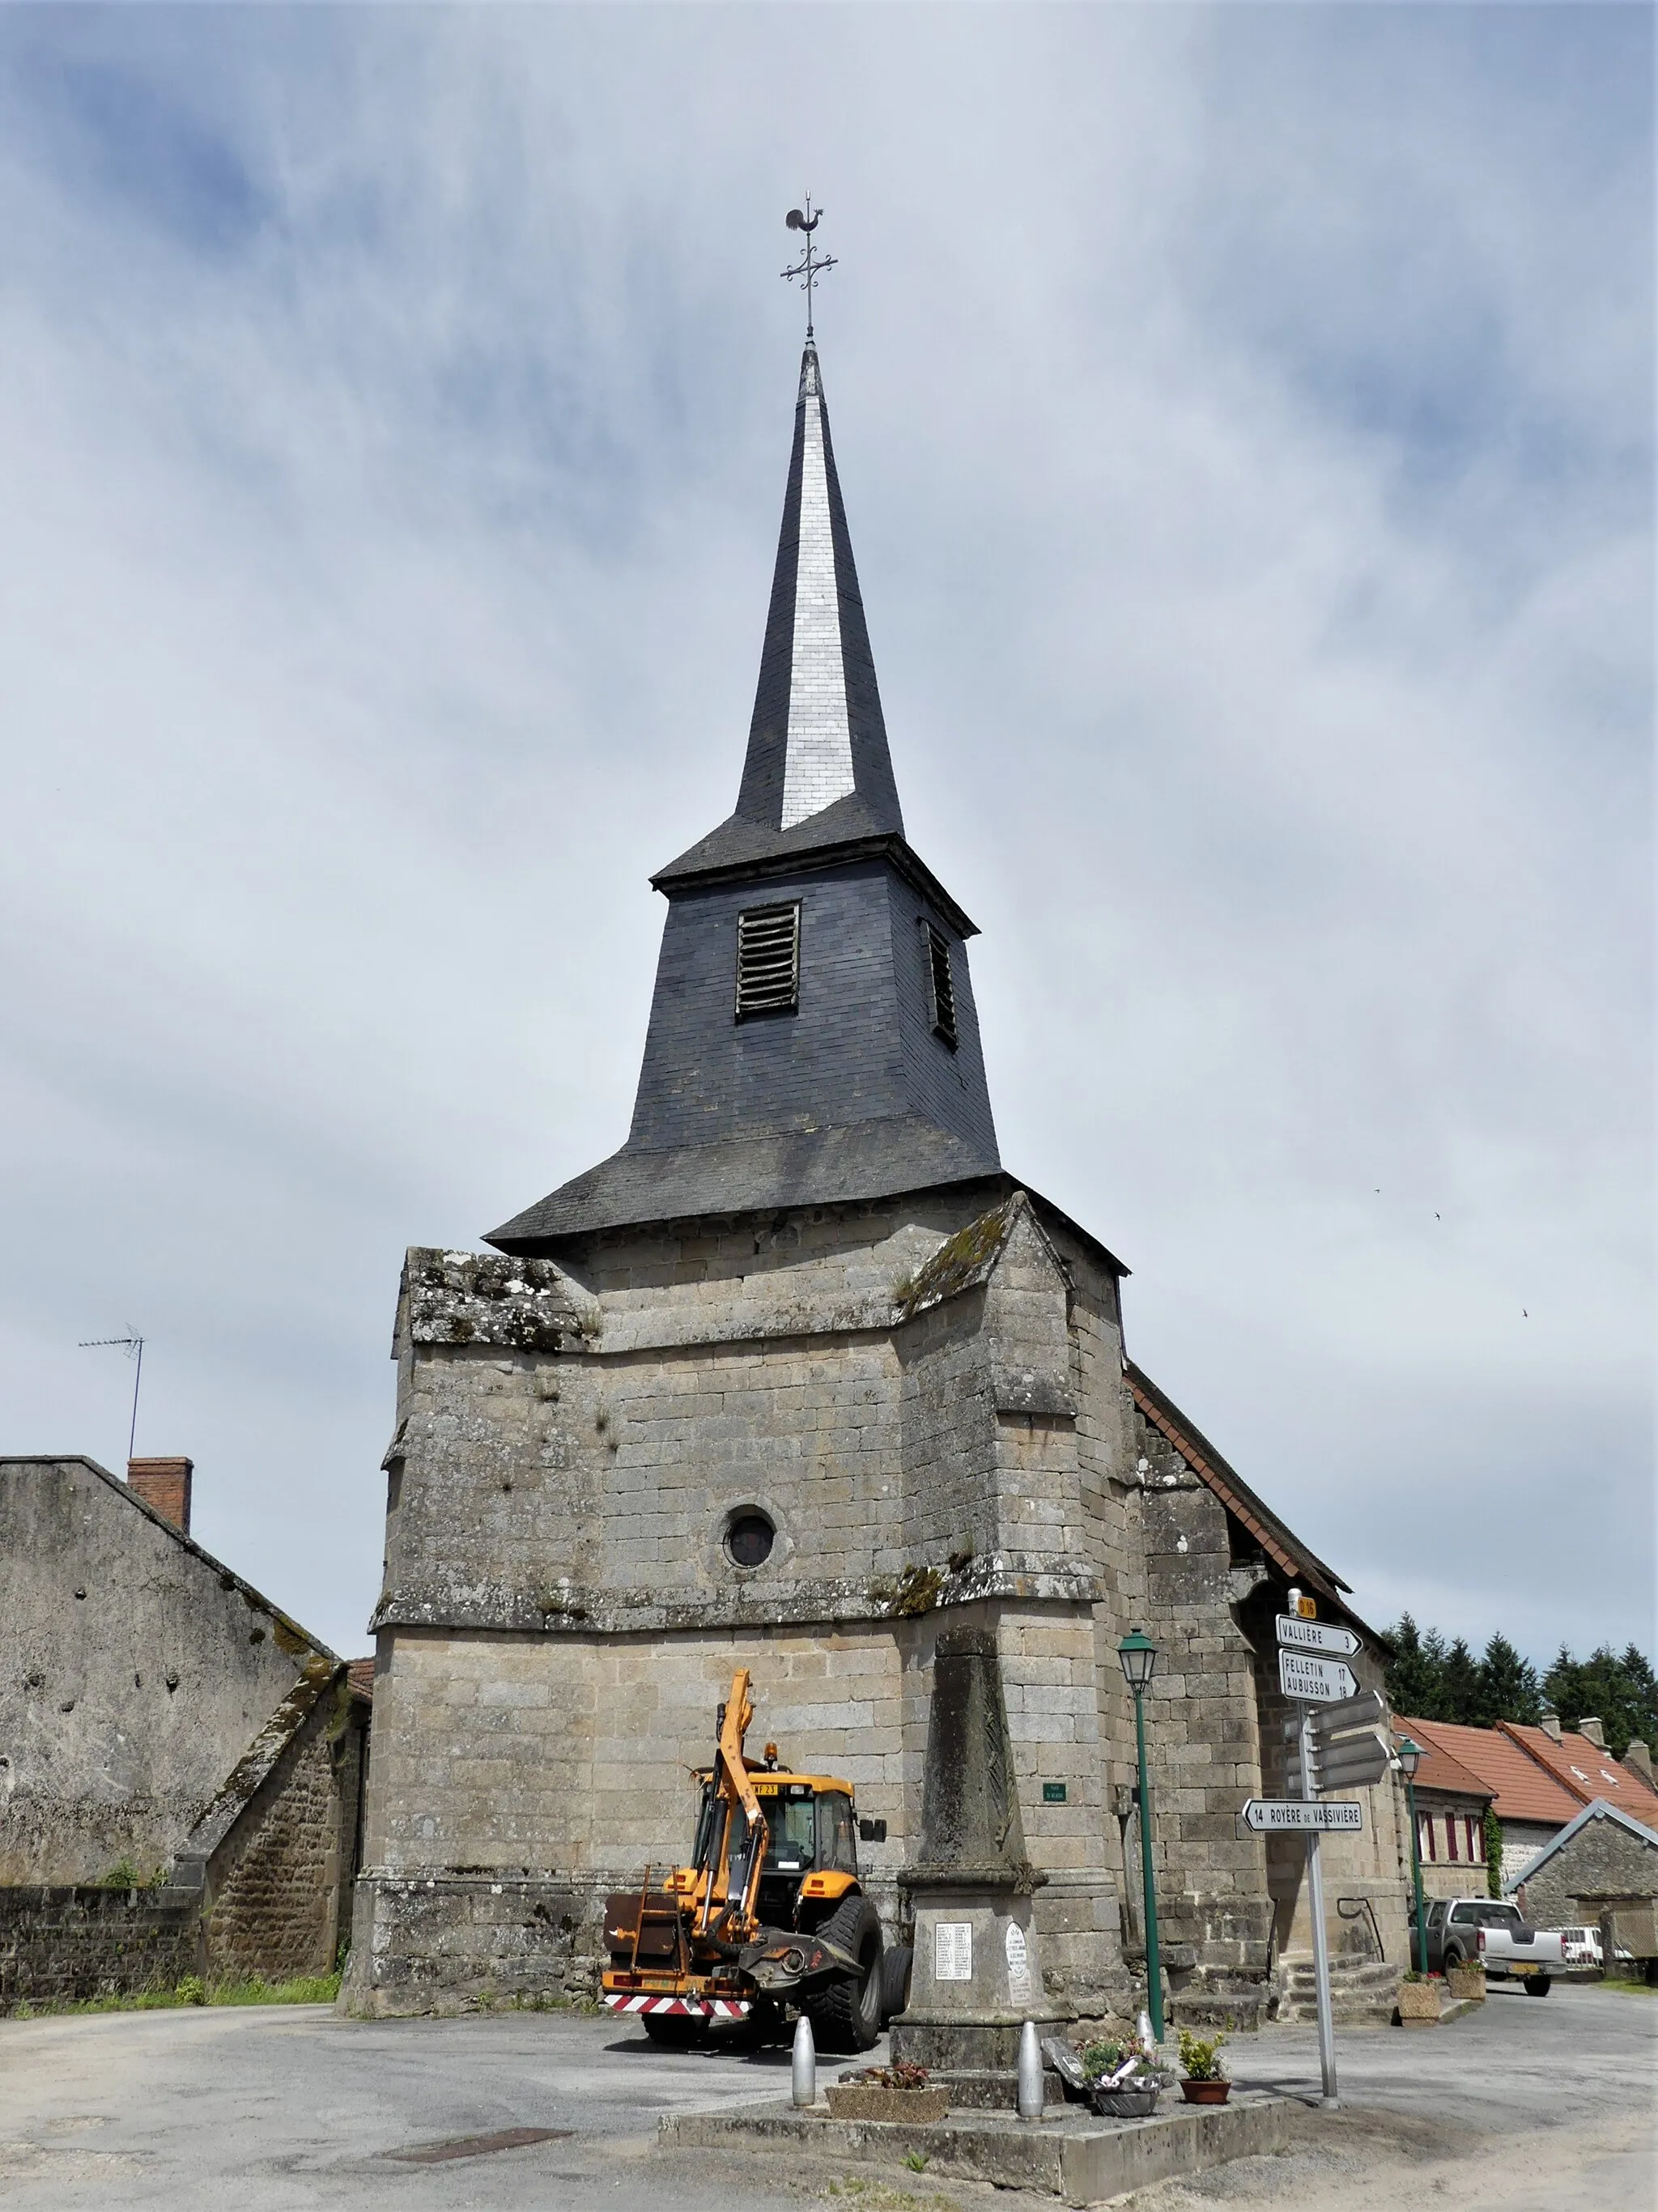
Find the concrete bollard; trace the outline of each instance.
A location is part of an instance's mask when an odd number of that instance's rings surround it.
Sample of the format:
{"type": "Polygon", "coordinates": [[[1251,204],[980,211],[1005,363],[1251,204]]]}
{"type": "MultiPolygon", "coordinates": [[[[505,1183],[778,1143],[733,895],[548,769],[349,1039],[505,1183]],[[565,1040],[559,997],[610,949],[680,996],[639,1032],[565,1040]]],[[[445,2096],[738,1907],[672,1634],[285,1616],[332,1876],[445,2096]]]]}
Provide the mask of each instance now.
{"type": "Polygon", "coordinates": [[[793,2040],[792,2059],[792,2100],[795,2108],[806,2109],[815,2105],[817,2097],[815,2042],[809,2018],[803,2013],[798,2021],[793,2040]]]}
{"type": "Polygon", "coordinates": [[[1043,2061],[1035,2022],[1027,2019],[1022,2026],[1017,2056],[1017,2114],[1022,2120],[1039,2120],[1043,2117],[1046,2098],[1043,2061]]]}

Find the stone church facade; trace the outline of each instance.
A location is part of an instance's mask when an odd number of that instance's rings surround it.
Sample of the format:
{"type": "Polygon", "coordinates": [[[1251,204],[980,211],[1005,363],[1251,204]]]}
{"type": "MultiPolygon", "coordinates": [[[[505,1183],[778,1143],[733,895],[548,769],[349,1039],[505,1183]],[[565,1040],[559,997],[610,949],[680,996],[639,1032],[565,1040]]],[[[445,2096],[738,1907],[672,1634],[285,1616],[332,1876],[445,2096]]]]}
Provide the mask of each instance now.
{"type": "MultiPolygon", "coordinates": [[[[398,2012],[590,1989],[603,1896],[685,1856],[694,1810],[688,1771],[708,1759],[717,1705],[738,1665],[752,1671],[759,1736],[799,1765],[847,1778],[885,1838],[859,1847],[866,1883],[895,1929],[906,1920],[900,1871],[914,1854],[935,1640],[944,1626],[988,1628],[999,1657],[1049,1996],[1083,2015],[1131,2007],[1142,1961],[1133,1711],[1114,1648],[1129,1628],[1146,1629],[1163,1654],[1147,1708],[1163,1955],[1175,2017],[1253,2021],[1284,1996],[1309,1942],[1299,1846],[1246,1835],[1236,1816],[1246,1796],[1283,1793],[1284,1741],[1271,1619],[1295,1583],[1344,1620],[1345,1591],[1125,1353],[1120,1261],[1001,1164],[973,1003],[967,915],[906,842],[813,346],[808,343],[753,726],[733,815],[653,881],[669,907],[634,1122],[623,1150],[491,1232],[489,1254],[411,1249],[398,1298],[384,1590],[376,1613],[375,1744],[346,2005],[398,2012]]],[[[1367,1794],[1366,1832],[1324,1846],[1337,1954],[1403,1956],[1403,1829],[1388,1784],[1367,1794]]]]}

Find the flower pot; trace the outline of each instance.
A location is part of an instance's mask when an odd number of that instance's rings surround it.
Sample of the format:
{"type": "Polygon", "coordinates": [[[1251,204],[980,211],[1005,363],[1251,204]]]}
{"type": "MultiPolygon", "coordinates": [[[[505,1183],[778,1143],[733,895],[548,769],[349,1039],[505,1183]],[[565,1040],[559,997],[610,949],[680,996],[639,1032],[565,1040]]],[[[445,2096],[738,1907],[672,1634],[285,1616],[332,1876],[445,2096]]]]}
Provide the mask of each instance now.
{"type": "Polygon", "coordinates": [[[1436,1978],[1414,1982],[1404,1981],[1399,1986],[1396,2002],[1400,2024],[1409,2026],[1436,2025],[1440,2016],[1442,1984],[1436,1978]]]}
{"type": "Polygon", "coordinates": [[[1158,2094],[1158,2085],[1155,2084],[1142,2087],[1121,2087],[1116,2088],[1094,2087],[1090,2093],[1090,2102],[1096,2116],[1114,2118],[1149,2118],[1155,2112],[1158,2094]]]}
{"type": "Polygon", "coordinates": [[[850,2083],[828,2086],[826,2093],[831,2116],[838,2119],[929,2124],[943,2120],[948,2109],[949,2092],[944,2087],[904,2091],[876,2084],[850,2083]]]}
{"type": "Polygon", "coordinates": [[[1189,2103],[1202,2105],[1218,2105],[1226,2102],[1232,2085],[1229,2079],[1195,2080],[1186,2076],[1180,2084],[1185,2100],[1189,2103]]]}
{"type": "Polygon", "coordinates": [[[1450,1996],[1455,2000],[1484,2002],[1486,1993],[1485,1969],[1479,1964],[1450,1967],[1446,1978],[1450,1996]]]}

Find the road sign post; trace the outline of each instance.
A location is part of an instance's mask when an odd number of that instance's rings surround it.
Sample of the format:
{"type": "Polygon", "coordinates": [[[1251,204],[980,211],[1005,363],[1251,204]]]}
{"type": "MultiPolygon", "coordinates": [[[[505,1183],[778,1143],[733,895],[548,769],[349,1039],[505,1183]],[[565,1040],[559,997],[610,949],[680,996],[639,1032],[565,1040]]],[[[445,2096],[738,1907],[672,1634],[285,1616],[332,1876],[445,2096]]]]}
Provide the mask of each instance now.
{"type": "MultiPolygon", "coordinates": [[[[1327,2106],[1336,2106],[1338,2100],[1327,1940],[1324,1914],[1324,1898],[1319,1831],[1313,1827],[1307,1834],[1307,1862],[1315,1950],[1315,1988],[1323,2102],[1327,2106]]],[[[1311,1797],[1305,1781],[1312,1770],[1313,1742],[1311,1711],[1303,1706],[1300,1742],[1303,1796],[1311,1797]]],[[[1290,1655],[1280,1652],[1281,1663],[1290,1655]]]]}

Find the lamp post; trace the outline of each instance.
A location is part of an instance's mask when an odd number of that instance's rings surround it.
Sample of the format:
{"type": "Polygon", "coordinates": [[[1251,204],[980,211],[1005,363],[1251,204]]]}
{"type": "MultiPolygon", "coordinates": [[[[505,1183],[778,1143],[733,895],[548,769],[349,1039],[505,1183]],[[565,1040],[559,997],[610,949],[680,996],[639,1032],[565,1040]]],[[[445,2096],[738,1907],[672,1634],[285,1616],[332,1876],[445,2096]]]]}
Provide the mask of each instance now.
{"type": "Polygon", "coordinates": [[[1149,2010],[1155,2040],[1161,2043],[1165,2035],[1151,1826],[1151,1804],[1144,1719],[1143,1696],[1155,1669],[1157,1647],[1138,1629],[1124,1638],[1118,1648],[1118,1656],[1134,1699],[1138,1759],[1139,1814],[1149,2010]]]}
{"type": "Polygon", "coordinates": [[[1414,1778],[1424,1754],[1422,1747],[1407,1736],[1400,1741],[1396,1751],[1406,1785],[1417,1933],[1418,1970],[1425,1978],[1428,1972],[1428,1953],[1418,1826],[1414,1795],[1414,1778]]]}

